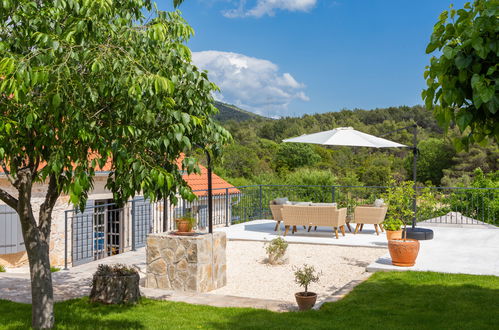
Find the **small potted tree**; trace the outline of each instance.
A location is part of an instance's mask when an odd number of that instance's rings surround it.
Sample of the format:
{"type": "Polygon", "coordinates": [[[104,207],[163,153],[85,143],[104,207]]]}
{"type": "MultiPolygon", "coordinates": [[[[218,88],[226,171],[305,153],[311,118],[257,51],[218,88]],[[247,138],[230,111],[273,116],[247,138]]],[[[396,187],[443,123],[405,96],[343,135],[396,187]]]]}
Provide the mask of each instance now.
{"type": "Polygon", "coordinates": [[[295,298],[297,302],[298,306],[300,310],[310,310],[314,306],[317,299],[317,294],[313,292],[308,292],[308,287],[310,283],[314,283],[318,282],[320,277],[321,273],[316,273],[314,266],[308,266],[306,263],[301,269],[295,269],[295,282],[306,290],[302,292],[295,293],[295,298]]]}
{"type": "Polygon", "coordinates": [[[395,239],[401,239],[402,237],[402,228],[404,224],[401,220],[395,217],[391,216],[387,216],[385,220],[383,222],[383,228],[384,228],[386,232],[386,236],[388,241],[395,239]]]}
{"type": "Polygon", "coordinates": [[[389,239],[388,246],[393,265],[405,267],[409,267],[414,265],[419,251],[420,244],[418,240],[406,238],[407,223],[412,221],[414,214],[412,207],[412,200],[414,193],[413,184],[412,180],[397,184],[392,180],[387,191],[386,197],[388,204],[388,217],[387,215],[388,224],[391,222],[395,224],[393,228],[397,227],[396,223],[400,222],[403,223],[404,229],[402,234],[402,238],[397,238],[389,239]]]}
{"type": "Polygon", "coordinates": [[[187,212],[184,216],[175,220],[177,228],[177,230],[176,234],[185,235],[190,235],[193,231],[194,226],[198,223],[197,222],[196,218],[192,216],[191,212],[187,212]]]}

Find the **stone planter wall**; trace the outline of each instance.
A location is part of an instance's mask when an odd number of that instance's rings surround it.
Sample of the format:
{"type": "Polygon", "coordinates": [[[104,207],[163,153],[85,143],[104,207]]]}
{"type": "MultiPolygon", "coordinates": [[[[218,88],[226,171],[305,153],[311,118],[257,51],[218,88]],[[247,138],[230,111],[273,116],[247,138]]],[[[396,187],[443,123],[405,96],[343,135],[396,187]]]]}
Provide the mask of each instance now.
{"type": "Polygon", "coordinates": [[[217,232],[212,234],[200,234],[193,236],[180,236],[164,233],[148,235],[146,252],[147,256],[147,266],[146,287],[180,291],[205,292],[226,286],[226,234],[222,232],[217,232]]]}

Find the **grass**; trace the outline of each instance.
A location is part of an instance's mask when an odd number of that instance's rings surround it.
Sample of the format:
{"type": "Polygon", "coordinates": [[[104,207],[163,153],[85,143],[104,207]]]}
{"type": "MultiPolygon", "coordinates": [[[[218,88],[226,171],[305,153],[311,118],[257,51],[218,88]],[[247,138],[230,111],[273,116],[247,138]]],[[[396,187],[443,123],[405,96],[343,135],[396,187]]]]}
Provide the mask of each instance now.
{"type": "MultiPolygon", "coordinates": [[[[57,329],[190,329],[194,328],[211,329],[416,329],[495,329],[499,323],[499,277],[446,274],[426,272],[392,272],[374,274],[369,280],[356,287],[352,292],[339,302],[326,304],[319,311],[278,313],[262,310],[243,308],[220,308],[146,299],[134,306],[111,306],[91,304],[86,297],[55,304],[57,329]]],[[[0,299],[0,329],[26,329],[30,323],[30,305],[15,303],[0,299]]]]}
{"type": "Polygon", "coordinates": [[[50,270],[53,274],[54,273],[60,271],[60,268],[52,266],[51,265],[50,270]]]}

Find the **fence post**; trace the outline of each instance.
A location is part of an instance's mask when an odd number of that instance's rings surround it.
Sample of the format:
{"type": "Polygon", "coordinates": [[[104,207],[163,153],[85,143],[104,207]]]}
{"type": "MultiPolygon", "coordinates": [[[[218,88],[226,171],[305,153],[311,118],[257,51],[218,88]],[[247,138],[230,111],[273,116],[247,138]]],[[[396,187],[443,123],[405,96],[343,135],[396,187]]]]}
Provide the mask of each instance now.
{"type": "Polygon", "coordinates": [[[68,264],[68,225],[68,221],[67,212],[69,211],[65,211],[65,231],[64,240],[65,244],[64,259],[64,270],[68,270],[67,264],[68,264]]]}
{"type": "Polygon", "coordinates": [[[262,219],[263,215],[263,206],[262,197],[263,199],[262,192],[262,186],[260,183],[259,188],[259,195],[260,211],[260,219],[262,219]]]}
{"type": "Polygon", "coordinates": [[[226,188],[226,192],[225,197],[226,195],[225,202],[225,216],[226,222],[225,226],[228,227],[229,225],[229,190],[230,189],[226,188]]]}
{"type": "Polygon", "coordinates": [[[136,247],[135,226],[135,199],[132,200],[131,218],[132,230],[131,228],[132,238],[132,251],[136,251],[136,247]]]}
{"type": "Polygon", "coordinates": [[[336,187],[334,186],[333,185],[331,190],[332,196],[332,203],[336,202],[335,201],[335,197],[336,187]]]}

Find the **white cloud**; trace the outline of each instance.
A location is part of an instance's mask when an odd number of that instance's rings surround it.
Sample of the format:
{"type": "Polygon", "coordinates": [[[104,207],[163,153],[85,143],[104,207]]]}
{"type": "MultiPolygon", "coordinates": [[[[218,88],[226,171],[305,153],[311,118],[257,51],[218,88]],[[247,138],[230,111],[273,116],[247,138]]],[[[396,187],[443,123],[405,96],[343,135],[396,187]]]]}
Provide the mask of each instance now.
{"type": "Polygon", "coordinates": [[[296,81],[290,73],[279,73],[279,67],[270,61],[247,56],[237,53],[217,51],[203,51],[201,52],[193,52],[193,62],[200,68],[208,71],[209,78],[220,87],[221,93],[216,93],[215,98],[221,101],[237,105],[242,108],[250,110],[263,115],[272,115],[284,113],[290,103],[295,100],[308,101],[308,97],[303,90],[305,85],[296,81]]]}
{"type": "Polygon", "coordinates": [[[275,15],[276,10],[298,11],[307,12],[314,8],[316,4],[317,0],[257,0],[255,6],[249,9],[246,9],[246,0],[240,0],[239,5],[237,8],[225,11],[223,13],[224,16],[229,18],[244,17],[254,17],[258,18],[266,15],[271,16],[275,15]]]}

